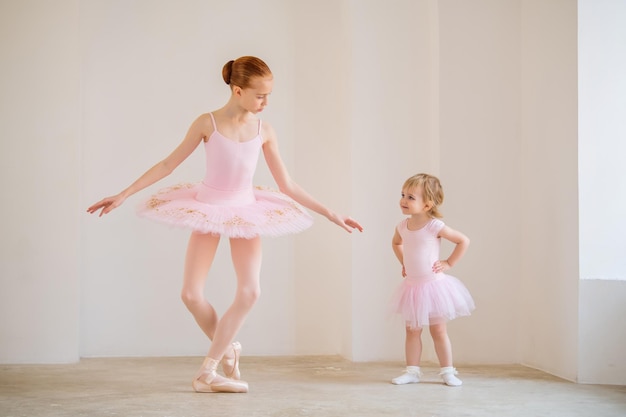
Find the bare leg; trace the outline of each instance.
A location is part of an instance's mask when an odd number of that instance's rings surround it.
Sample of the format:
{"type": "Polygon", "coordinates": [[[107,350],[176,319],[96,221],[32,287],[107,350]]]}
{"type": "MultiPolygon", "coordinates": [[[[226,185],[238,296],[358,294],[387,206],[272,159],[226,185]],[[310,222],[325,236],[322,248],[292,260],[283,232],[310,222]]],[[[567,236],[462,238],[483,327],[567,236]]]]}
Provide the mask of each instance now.
{"type": "MultiPolygon", "coordinates": [[[[208,272],[213,261],[219,242],[219,236],[193,233],[189,241],[185,265],[183,288],[181,297],[203,331],[213,342],[200,370],[192,382],[193,389],[197,392],[248,392],[248,386],[246,382],[223,377],[217,374],[217,367],[225,353],[240,326],[236,327],[232,332],[220,337],[220,329],[223,320],[218,320],[217,314],[213,308],[204,298],[204,286],[208,272]],[[216,344],[219,348],[216,354],[216,344]]],[[[247,285],[241,285],[244,268],[245,262],[255,258],[254,250],[249,251],[249,255],[244,251],[237,256],[235,248],[248,247],[255,248],[254,244],[241,245],[230,242],[233,249],[233,260],[237,259],[235,266],[238,277],[238,289],[233,305],[237,305],[237,301],[242,298],[240,294],[240,288],[247,285]]],[[[259,249],[259,259],[256,277],[256,284],[258,288],[258,272],[260,268],[260,239],[256,239],[256,245],[259,249]]],[[[224,316],[226,317],[233,308],[231,306],[224,316]]],[[[227,318],[226,323],[230,323],[227,318]]],[[[227,326],[228,330],[232,326],[227,326]]]]}
{"type": "Polygon", "coordinates": [[[441,367],[447,367],[452,366],[453,361],[452,356],[451,343],[447,333],[447,327],[445,322],[440,324],[434,324],[429,327],[430,333],[433,339],[435,350],[441,367]]]}
{"type": "Polygon", "coordinates": [[[419,383],[421,374],[420,367],[422,347],[421,336],[422,330],[421,328],[413,329],[407,326],[406,328],[405,349],[406,362],[407,366],[403,374],[391,380],[392,384],[401,385],[412,383],[419,383]]]}
{"type": "Polygon", "coordinates": [[[445,384],[449,386],[462,386],[462,381],[455,376],[458,374],[456,370],[452,365],[453,361],[452,356],[451,343],[447,333],[447,327],[445,322],[440,324],[435,324],[430,326],[430,331],[441,368],[440,374],[445,384]]]}
{"type": "Polygon", "coordinates": [[[205,282],[210,268],[214,259],[215,255],[220,239],[219,235],[203,234],[193,232],[189,240],[185,262],[183,285],[181,296],[184,303],[193,316],[199,326],[206,335],[212,340],[216,331],[218,320],[218,316],[214,309],[206,300],[204,296],[204,292],[205,282]]]}
{"type": "Polygon", "coordinates": [[[231,254],[237,278],[237,287],[234,301],[218,323],[208,356],[219,361],[224,355],[243,323],[247,315],[260,295],[260,272],[262,255],[261,238],[257,237],[252,239],[230,239],[231,254]]]}
{"type": "Polygon", "coordinates": [[[421,340],[422,328],[412,329],[406,326],[405,353],[407,366],[420,366],[422,349],[422,342],[421,340]]]}

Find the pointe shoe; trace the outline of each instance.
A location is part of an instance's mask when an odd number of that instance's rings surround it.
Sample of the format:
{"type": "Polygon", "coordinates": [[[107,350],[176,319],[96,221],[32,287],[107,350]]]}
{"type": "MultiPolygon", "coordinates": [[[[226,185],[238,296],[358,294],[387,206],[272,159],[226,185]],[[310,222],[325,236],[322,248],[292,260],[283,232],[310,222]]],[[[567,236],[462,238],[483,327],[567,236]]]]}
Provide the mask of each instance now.
{"type": "Polygon", "coordinates": [[[209,357],[206,357],[200,370],[192,382],[193,389],[197,392],[202,393],[212,393],[216,392],[229,393],[248,393],[248,383],[243,381],[238,381],[218,375],[216,371],[219,361],[216,360],[209,357]]]}
{"type": "Polygon", "coordinates": [[[222,369],[225,376],[234,380],[240,380],[241,377],[239,367],[239,360],[242,347],[241,346],[240,342],[233,342],[231,346],[232,346],[234,354],[233,358],[228,358],[224,357],[221,362],[222,369]]]}

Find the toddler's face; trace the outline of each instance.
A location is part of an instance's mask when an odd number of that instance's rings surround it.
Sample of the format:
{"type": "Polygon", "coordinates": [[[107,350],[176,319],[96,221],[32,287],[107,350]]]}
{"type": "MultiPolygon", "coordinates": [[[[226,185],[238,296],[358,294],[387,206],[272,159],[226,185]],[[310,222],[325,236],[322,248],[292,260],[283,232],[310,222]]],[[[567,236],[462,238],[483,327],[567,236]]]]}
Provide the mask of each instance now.
{"type": "Polygon", "coordinates": [[[423,213],[427,213],[430,208],[425,202],[422,193],[422,191],[419,187],[415,187],[410,189],[403,189],[401,194],[400,205],[403,214],[408,215],[415,215],[423,213]]]}

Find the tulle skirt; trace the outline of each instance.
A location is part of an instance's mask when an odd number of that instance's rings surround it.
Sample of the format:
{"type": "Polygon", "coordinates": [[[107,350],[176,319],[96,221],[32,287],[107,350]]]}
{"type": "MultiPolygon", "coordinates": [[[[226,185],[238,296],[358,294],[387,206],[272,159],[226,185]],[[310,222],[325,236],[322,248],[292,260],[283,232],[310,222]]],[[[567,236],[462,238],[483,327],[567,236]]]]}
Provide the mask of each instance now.
{"type": "MultiPolygon", "coordinates": [[[[180,184],[163,189],[141,202],[137,209],[137,215],[159,222],[174,226],[188,228],[201,233],[218,234],[226,237],[250,239],[259,236],[279,236],[297,233],[309,228],[313,222],[311,215],[302,207],[287,196],[277,191],[266,188],[257,187],[245,192],[243,197],[231,192],[224,192],[204,198],[207,193],[207,186],[200,184],[180,184]]],[[[213,194],[219,191],[208,189],[213,194]]]]}
{"type": "Polygon", "coordinates": [[[414,328],[420,328],[434,324],[440,324],[459,317],[468,316],[475,307],[474,302],[469,292],[460,280],[452,276],[440,273],[434,278],[423,279],[405,278],[396,291],[391,301],[391,312],[401,316],[404,320],[407,327],[414,328]]]}

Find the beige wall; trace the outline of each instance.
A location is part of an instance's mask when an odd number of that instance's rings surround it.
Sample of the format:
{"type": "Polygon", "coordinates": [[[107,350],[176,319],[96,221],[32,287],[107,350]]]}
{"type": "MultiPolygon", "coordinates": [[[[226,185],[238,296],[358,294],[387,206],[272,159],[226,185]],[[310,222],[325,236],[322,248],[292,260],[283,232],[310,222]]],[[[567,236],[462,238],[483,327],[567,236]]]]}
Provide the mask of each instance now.
{"type": "MultiPolygon", "coordinates": [[[[294,25],[294,90],[295,128],[293,137],[295,142],[294,176],[301,185],[323,202],[343,213],[350,213],[350,174],[351,166],[348,111],[349,83],[348,32],[346,28],[347,12],[342,2],[321,1],[317,2],[295,2],[292,20],[294,25]]],[[[295,340],[294,351],[300,354],[350,354],[344,336],[350,334],[350,248],[353,237],[319,216],[314,227],[294,239],[294,266],[295,302],[293,327],[295,340]]]]}
{"type": "Polygon", "coordinates": [[[521,214],[519,193],[520,97],[519,3],[486,0],[473,2],[439,1],[440,51],[440,99],[441,175],[448,196],[443,208],[450,225],[467,233],[472,242],[466,259],[453,271],[467,283],[475,298],[477,309],[471,319],[458,320],[450,325],[456,358],[460,360],[497,363],[505,362],[518,355],[517,340],[519,309],[510,307],[518,300],[516,288],[522,277],[519,270],[520,235],[519,220],[521,214]],[[489,344],[489,350],[484,349],[485,343],[489,344]]]}
{"type": "Polygon", "coordinates": [[[61,1],[54,4],[40,1],[1,1],[0,6],[0,161],[0,179],[3,191],[0,226],[2,233],[0,248],[0,363],[77,361],[79,353],[79,269],[78,265],[79,233],[80,111],[79,100],[80,56],[78,52],[78,6],[76,1],[61,1]]]}
{"type": "Polygon", "coordinates": [[[565,0],[546,2],[538,0],[522,1],[522,85],[521,132],[522,178],[521,187],[522,231],[521,284],[520,288],[521,324],[521,362],[575,381],[577,373],[578,331],[578,200],[577,143],[577,23],[576,2],[565,0]]]}
{"type": "Polygon", "coordinates": [[[387,305],[392,293],[400,282],[400,267],[391,249],[391,239],[396,225],[402,218],[398,205],[402,185],[405,179],[419,171],[433,171],[437,166],[436,158],[431,158],[438,148],[436,112],[430,104],[437,97],[436,74],[432,71],[436,61],[436,20],[431,20],[434,10],[432,2],[399,1],[397,9],[388,7],[387,3],[372,1],[363,2],[353,1],[350,5],[351,66],[350,79],[351,93],[350,104],[352,180],[352,212],[366,225],[366,234],[353,238],[352,255],[351,299],[352,305],[352,360],[402,359],[404,350],[404,332],[402,323],[389,319],[387,305]]]}

